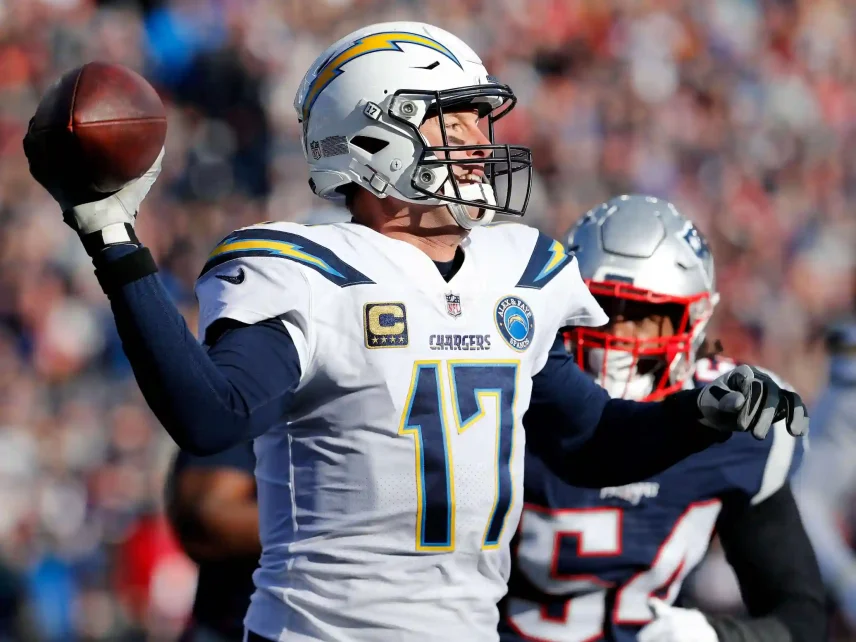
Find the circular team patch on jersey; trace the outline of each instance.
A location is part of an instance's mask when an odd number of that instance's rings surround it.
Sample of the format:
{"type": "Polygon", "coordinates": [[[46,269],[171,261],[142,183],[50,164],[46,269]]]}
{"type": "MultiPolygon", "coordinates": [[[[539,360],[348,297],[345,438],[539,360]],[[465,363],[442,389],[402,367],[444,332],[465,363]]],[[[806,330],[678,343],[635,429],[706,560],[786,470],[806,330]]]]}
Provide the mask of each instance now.
{"type": "Polygon", "coordinates": [[[498,302],[495,313],[495,319],[498,330],[507,344],[515,350],[520,351],[526,350],[530,346],[535,326],[534,317],[531,309],[524,300],[512,296],[506,296],[498,302]]]}

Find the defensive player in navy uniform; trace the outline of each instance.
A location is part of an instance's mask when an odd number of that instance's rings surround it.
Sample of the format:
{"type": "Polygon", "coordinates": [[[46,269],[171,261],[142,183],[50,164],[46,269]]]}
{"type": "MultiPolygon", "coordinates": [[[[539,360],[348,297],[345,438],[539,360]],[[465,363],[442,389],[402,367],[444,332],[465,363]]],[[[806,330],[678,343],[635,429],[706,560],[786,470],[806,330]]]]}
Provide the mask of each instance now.
{"type": "Polygon", "coordinates": [[[101,285],[109,296],[124,348],[147,401],[178,446],[197,454],[213,453],[254,438],[262,552],[246,622],[247,639],[305,641],[494,640],[510,567],[509,545],[521,512],[525,440],[557,473],[575,484],[627,483],[640,480],[741,430],[764,437],[777,416],[785,417],[793,435],[801,435],[809,424],[801,400],[746,366],[703,388],[680,392],[657,404],[611,399],[565,353],[557,330],[567,325],[598,326],[608,320],[580,278],[577,262],[559,243],[519,223],[486,227],[496,212],[522,216],[531,178],[530,150],[494,142],[494,124],[516,104],[512,90],[489,75],[475,52],[452,34],[422,23],[386,23],[357,30],[323,52],[305,75],[295,101],[312,190],[321,197],[346,201],[355,222],[313,226],[279,222],[237,230],[214,248],[197,284],[203,347],[197,344],[161,284],[152,257],[133,235],[134,216],[160,168],[100,201],[73,196],[31,163],[31,171],[50,190],[92,254],[101,285]],[[522,415],[531,405],[552,419],[523,436],[522,415]],[[510,206],[513,189],[524,205],[510,206]],[[497,192],[497,176],[511,179],[497,192]]]}
{"type": "MultiPolygon", "coordinates": [[[[803,445],[790,437],[781,421],[764,442],[743,434],[694,455],[641,483],[592,489],[574,488],[554,473],[537,452],[526,453],[523,514],[515,542],[509,594],[502,605],[502,641],[579,642],[768,642],[821,642],[825,627],[823,592],[817,565],[787,481],[802,457],[803,445]],[[704,557],[713,533],[718,532],[727,557],[737,574],[750,616],[743,618],[706,616],[698,611],[672,606],[686,577],[704,557]]],[[[646,196],[622,196],[592,209],[571,231],[568,241],[578,259],[582,275],[611,321],[604,328],[575,328],[566,334],[567,346],[585,370],[615,398],[661,401],[682,390],[704,387],[736,365],[719,355],[705,356],[705,329],[717,302],[713,261],[704,238],[670,203],[646,196]]],[[[527,432],[544,423],[535,407],[524,419],[527,432]]]]}
{"type": "Polygon", "coordinates": [[[167,489],[167,513],[171,524],[184,550],[199,566],[197,589],[190,622],[180,642],[227,642],[241,639],[244,619],[253,589],[252,575],[257,567],[261,551],[258,524],[258,511],[254,473],[255,459],[251,442],[245,442],[218,454],[201,457],[180,450],[173,464],[167,489]]]}

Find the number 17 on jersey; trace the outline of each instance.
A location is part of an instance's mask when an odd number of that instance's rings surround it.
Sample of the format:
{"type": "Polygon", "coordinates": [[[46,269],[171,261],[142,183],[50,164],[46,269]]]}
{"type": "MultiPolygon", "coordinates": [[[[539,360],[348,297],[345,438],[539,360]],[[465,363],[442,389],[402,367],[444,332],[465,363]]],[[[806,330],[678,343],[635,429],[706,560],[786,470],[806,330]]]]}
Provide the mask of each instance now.
{"type": "Polygon", "coordinates": [[[495,447],[492,455],[495,472],[495,497],[492,511],[485,527],[482,549],[498,548],[513,498],[511,467],[514,443],[515,406],[519,362],[515,360],[483,361],[454,360],[445,362],[437,361],[418,361],[414,363],[412,376],[399,428],[399,434],[412,436],[415,446],[417,514],[416,519],[416,550],[430,552],[450,551],[455,549],[455,470],[452,451],[453,438],[469,430],[493,430],[495,447]],[[486,416],[485,403],[495,399],[496,420],[491,427],[483,420],[486,416]],[[448,394],[454,426],[449,427],[445,400],[448,394]],[[449,391],[444,390],[444,369],[447,373],[449,391]]]}

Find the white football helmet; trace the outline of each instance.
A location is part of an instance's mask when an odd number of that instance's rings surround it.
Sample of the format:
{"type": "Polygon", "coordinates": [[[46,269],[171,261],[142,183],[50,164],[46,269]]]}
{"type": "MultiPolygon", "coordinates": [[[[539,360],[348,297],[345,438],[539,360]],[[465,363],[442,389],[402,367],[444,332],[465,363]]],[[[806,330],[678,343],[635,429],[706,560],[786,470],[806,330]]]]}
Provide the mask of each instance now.
{"type": "Polygon", "coordinates": [[[531,152],[528,147],[495,144],[493,124],[513,108],[517,100],[510,88],[489,76],[477,54],[457,37],[435,26],[412,22],[391,22],[368,26],[344,37],[319,56],[304,77],[293,103],[302,126],[303,151],[310,168],[310,186],[317,195],[329,199],[343,199],[341,188],[353,182],[380,198],[391,196],[406,202],[430,205],[446,205],[458,224],[465,229],[488,223],[496,213],[523,216],[531,187],[531,152]],[[489,123],[489,145],[450,146],[442,118],[443,109],[473,105],[489,123]],[[484,183],[459,184],[451,169],[452,165],[482,165],[486,176],[484,183]],[[439,114],[444,145],[431,147],[418,129],[425,118],[439,114]],[[510,206],[514,182],[512,175],[521,171],[526,181],[524,202],[518,209],[510,206]],[[448,151],[486,151],[486,156],[452,160],[446,157],[448,151]],[[506,176],[501,198],[497,197],[496,176],[506,176]],[[471,218],[467,207],[479,208],[479,218],[471,218]]]}

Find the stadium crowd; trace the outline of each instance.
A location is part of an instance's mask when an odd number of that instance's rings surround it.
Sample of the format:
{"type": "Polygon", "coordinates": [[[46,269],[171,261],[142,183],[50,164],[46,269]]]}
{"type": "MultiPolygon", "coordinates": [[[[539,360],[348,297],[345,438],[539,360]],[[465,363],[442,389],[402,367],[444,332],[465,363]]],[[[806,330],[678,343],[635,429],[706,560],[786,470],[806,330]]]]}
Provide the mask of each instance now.
{"type": "MultiPolygon", "coordinates": [[[[537,176],[526,222],[559,236],[589,207],[620,192],[646,192],[668,198],[698,223],[711,242],[718,263],[721,300],[711,335],[720,339],[729,355],[764,365],[783,375],[811,401],[827,376],[822,334],[829,322],[853,310],[856,282],[856,7],[847,0],[308,0],[181,0],[106,2],[87,0],[0,0],[0,604],[0,640],[169,640],[179,631],[193,596],[195,569],[178,550],[162,517],[164,477],[173,449],[140,397],[88,258],[71,232],[59,223],[54,203],[29,174],[20,143],[41,93],[63,72],[93,58],[118,62],[139,70],[157,86],[168,108],[169,127],[163,177],[141,212],[138,235],[151,248],[170,289],[194,328],[194,281],[209,249],[233,228],[273,218],[316,223],[344,218],[343,212],[315,198],[308,188],[292,100],[300,77],[320,50],[340,35],[371,22],[416,18],[451,30],[479,51],[491,72],[514,88],[520,103],[499,128],[499,138],[532,146],[537,176]]],[[[728,575],[708,566],[699,599],[718,608],[733,608],[736,600],[728,575]]]]}

